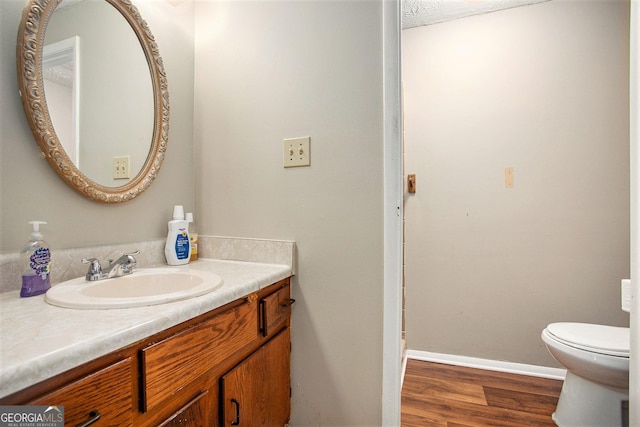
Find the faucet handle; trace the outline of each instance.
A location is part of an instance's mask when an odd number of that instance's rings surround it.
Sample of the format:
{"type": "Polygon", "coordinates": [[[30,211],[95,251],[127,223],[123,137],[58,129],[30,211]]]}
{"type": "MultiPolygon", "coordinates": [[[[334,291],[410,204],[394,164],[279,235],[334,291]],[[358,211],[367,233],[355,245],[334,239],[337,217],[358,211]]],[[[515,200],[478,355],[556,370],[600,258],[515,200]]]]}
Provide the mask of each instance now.
{"type": "Polygon", "coordinates": [[[140,252],[141,251],[137,250],[135,252],[127,253],[126,253],[120,258],[123,258],[127,262],[122,264],[122,270],[125,272],[129,273],[131,272],[133,267],[137,265],[137,261],[134,256],[140,253],[140,252]]]}
{"type": "Polygon", "coordinates": [[[132,265],[136,265],[137,262],[134,256],[134,255],[138,255],[140,252],[140,250],[136,250],[136,251],[129,253],[123,254],[126,256],[128,264],[132,265]]]}
{"type": "Polygon", "coordinates": [[[83,258],[81,263],[86,263],[90,264],[88,271],[86,275],[86,281],[92,281],[99,280],[102,272],[102,268],[99,261],[95,258],[89,258],[87,259],[83,258]]]}
{"type": "Polygon", "coordinates": [[[134,251],[136,252],[126,253],[122,255],[116,260],[112,259],[108,259],[109,266],[113,265],[114,261],[122,265],[135,265],[137,261],[136,260],[133,256],[138,254],[141,252],[138,250],[134,251]]]}
{"type": "Polygon", "coordinates": [[[97,258],[83,258],[81,261],[86,264],[87,263],[91,264],[90,265],[90,270],[100,271],[101,270],[101,266],[97,258]]]}

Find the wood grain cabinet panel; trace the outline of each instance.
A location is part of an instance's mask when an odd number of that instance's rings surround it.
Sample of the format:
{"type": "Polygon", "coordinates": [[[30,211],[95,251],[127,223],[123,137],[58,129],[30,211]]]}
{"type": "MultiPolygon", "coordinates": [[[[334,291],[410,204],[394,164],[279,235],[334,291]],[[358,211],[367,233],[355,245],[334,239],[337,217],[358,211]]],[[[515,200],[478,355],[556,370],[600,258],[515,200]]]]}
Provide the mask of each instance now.
{"type": "Polygon", "coordinates": [[[245,346],[256,340],[259,336],[255,326],[257,322],[257,305],[254,298],[249,298],[242,305],[226,311],[199,325],[145,348],[141,350],[142,360],[142,375],[143,407],[147,412],[177,391],[204,374],[245,346]]]}
{"type": "Polygon", "coordinates": [[[197,396],[183,407],[181,408],[167,420],[159,425],[158,427],[208,427],[212,425],[212,423],[209,418],[209,412],[206,399],[202,399],[209,393],[206,390],[197,396]]]}
{"type": "Polygon", "coordinates": [[[260,329],[264,337],[267,336],[275,331],[280,327],[285,324],[290,317],[291,313],[291,307],[294,301],[290,297],[290,286],[286,285],[264,298],[260,302],[260,329]]]}
{"type": "Polygon", "coordinates": [[[131,426],[133,410],[132,383],[132,376],[133,370],[131,357],[120,361],[71,383],[28,403],[34,405],[64,406],[65,425],[74,426],[81,424],[99,416],[96,422],[92,423],[91,427],[131,426]]]}
{"type": "Polygon", "coordinates": [[[254,353],[221,378],[221,399],[223,403],[222,426],[271,427],[282,427],[288,422],[290,411],[290,329],[286,328],[254,353]]]}

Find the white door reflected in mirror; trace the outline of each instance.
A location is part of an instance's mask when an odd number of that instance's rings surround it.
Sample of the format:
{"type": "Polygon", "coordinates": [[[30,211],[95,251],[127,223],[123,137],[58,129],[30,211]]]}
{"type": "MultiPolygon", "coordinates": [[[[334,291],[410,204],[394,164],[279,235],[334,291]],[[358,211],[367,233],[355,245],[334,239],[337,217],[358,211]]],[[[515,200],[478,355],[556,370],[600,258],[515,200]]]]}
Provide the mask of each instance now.
{"type": "Polygon", "coordinates": [[[79,103],[80,91],[79,46],[80,40],[78,35],[53,43],[44,46],[42,67],[43,71],[43,82],[47,96],[47,103],[49,113],[59,139],[68,156],[76,167],[80,168],[79,149],[80,142],[79,133],[79,103]]]}

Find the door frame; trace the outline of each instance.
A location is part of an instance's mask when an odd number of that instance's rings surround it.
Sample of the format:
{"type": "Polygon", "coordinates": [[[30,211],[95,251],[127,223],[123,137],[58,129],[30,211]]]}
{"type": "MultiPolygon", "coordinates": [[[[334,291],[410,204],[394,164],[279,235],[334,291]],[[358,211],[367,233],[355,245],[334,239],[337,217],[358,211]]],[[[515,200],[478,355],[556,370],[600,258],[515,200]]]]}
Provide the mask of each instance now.
{"type": "Polygon", "coordinates": [[[638,170],[640,166],[640,56],[637,52],[640,48],[640,0],[630,0],[630,92],[629,96],[630,106],[630,218],[630,240],[631,244],[630,253],[631,277],[633,300],[630,316],[631,339],[630,348],[630,372],[629,385],[630,389],[629,404],[629,425],[640,426],[640,298],[640,239],[640,174],[638,170]]]}
{"type": "Polygon", "coordinates": [[[384,134],[383,140],[384,186],[384,273],[383,296],[383,349],[382,360],[383,364],[382,387],[382,426],[400,426],[401,403],[402,357],[401,351],[402,325],[401,319],[402,311],[402,185],[402,124],[400,83],[401,79],[400,65],[401,61],[400,51],[401,47],[401,12],[399,0],[382,0],[383,50],[383,100],[384,116],[383,120],[384,134]]]}

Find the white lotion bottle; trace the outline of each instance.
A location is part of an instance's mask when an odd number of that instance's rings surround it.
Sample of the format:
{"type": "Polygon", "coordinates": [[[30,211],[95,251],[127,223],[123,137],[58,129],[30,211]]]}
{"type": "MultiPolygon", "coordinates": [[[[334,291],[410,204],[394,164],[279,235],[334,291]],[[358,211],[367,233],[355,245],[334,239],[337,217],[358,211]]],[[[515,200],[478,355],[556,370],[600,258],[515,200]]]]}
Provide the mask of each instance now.
{"type": "Polygon", "coordinates": [[[188,223],[185,219],[183,205],[175,205],[173,212],[173,219],[168,222],[168,233],[165,248],[165,257],[169,265],[183,265],[188,263],[191,255],[191,248],[188,230],[188,223]]]}

